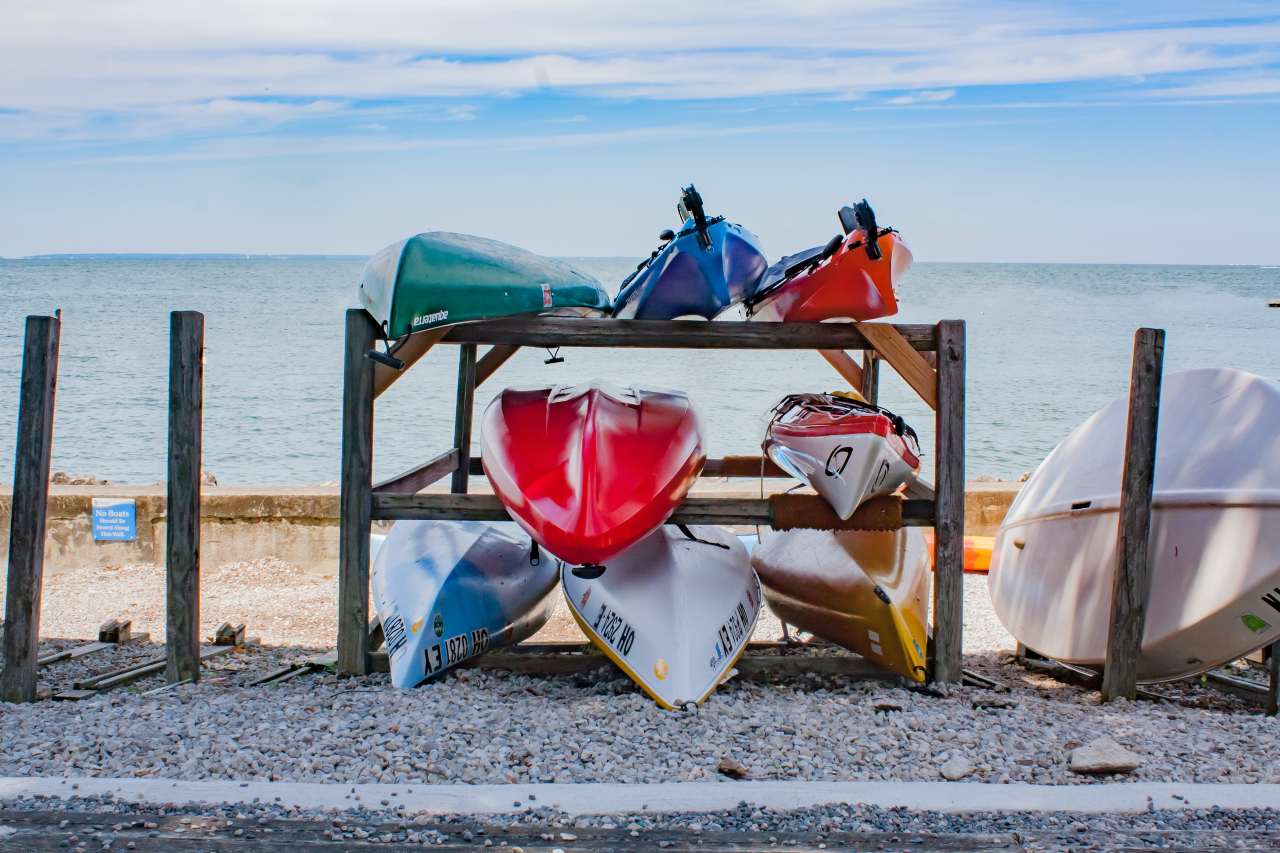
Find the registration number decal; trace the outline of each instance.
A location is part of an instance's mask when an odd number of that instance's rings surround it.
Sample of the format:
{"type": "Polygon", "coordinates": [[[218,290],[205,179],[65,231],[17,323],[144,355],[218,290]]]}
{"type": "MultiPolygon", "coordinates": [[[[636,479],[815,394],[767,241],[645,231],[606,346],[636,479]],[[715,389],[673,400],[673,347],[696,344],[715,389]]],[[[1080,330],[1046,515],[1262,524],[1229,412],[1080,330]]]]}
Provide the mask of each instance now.
{"type": "Polygon", "coordinates": [[[597,634],[624,657],[628,655],[634,643],[635,631],[620,615],[610,609],[606,604],[602,603],[592,627],[597,634]]]}
{"type": "Polygon", "coordinates": [[[489,631],[484,628],[471,630],[470,634],[459,634],[429,646],[425,651],[425,670],[428,675],[433,675],[445,668],[452,667],[471,657],[481,654],[489,648],[489,631]]]}

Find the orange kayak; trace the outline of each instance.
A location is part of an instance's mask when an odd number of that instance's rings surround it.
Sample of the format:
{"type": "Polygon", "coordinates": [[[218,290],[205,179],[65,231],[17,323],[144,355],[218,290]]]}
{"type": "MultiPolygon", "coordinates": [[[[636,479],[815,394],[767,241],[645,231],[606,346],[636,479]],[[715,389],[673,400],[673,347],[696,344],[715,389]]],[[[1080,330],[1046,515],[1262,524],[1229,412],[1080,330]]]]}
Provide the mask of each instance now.
{"type": "MultiPolygon", "coordinates": [[[[989,569],[994,542],[994,537],[976,536],[965,535],[964,539],[963,560],[964,572],[986,574],[989,569]]],[[[924,533],[930,556],[931,567],[934,564],[934,534],[932,529],[926,529],[924,533]]]]}
{"type": "Polygon", "coordinates": [[[912,264],[912,254],[895,230],[877,227],[873,211],[865,200],[852,208],[842,208],[840,219],[844,234],[835,238],[825,246],[785,257],[769,269],[759,287],[747,300],[749,318],[753,320],[771,322],[823,321],[841,319],[864,321],[890,316],[897,312],[896,283],[912,264]],[[877,235],[873,242],[868,239],[869,234],[877,235]]]}

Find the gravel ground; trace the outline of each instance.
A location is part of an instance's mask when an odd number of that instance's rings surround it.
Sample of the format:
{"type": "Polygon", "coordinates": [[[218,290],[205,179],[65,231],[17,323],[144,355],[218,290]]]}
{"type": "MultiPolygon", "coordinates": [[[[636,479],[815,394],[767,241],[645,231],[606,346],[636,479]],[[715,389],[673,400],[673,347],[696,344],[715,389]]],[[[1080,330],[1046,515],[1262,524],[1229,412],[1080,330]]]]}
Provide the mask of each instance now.
{"type": "MultiPolygon", "coordinates": [[[[1160,687],[1171,701],[1098,704],[1097,695],[1021,669],[1000,652],[1013,644],[988,607],[984,577],[966,578],[966,667],[998,682],[998,688],[956,687],[943,691],[845,677],[796,674],[766,682],[734,679],[693,712],[662,713],[613,667],[558,677],[517,675],[493,670],[464,670],[418,690],[394,690],[384,674],[350,681],[320,673],[273,686],[247,687],[258,676],[332,646],[333,579],[268,559],[220,567],[206,575],[202,625],[209,635],[221,621],[244,621],[263,643],[208,662],[202,682],[143,696],[164,683],[161,675],[82,701],[0,707],[0,775],[80,775],[361,782],[532,782],[716,780],[719,761],[732,758],[754,779],[938,779],[941,766],[957,756],[973,766],[968,781],[1077,784],[1096,780],[1068,771],[1069,750],[1105,736],[1142,756],[1144,764],[1127,778],[1161,781],[1280,782],[1280,767],[1260,744],[1275,742],[1275,723],[1234,700],[1190,684],[1160,687]]],[[[131,566],[51,577],[45,600],[45,633],[89,638],[107,617],[133,617],[135,630],[161,635],[163,580],[157,567],[131,566]]],[[[162,645],[138,643],[41,669],[43,688],[56,692],[84,676],[164,654],[162,645]]],[[[580,636],[557,621],[550,635],[580,636]]]]}
{"type": "Polygon", "coordinates": [[[142,807],[104,797],[55,799],[40,797],[0,802],[0,850],[6,837],[19,844],[44,830],[44,837],[65,836],[62,846],[135,847],[134,838],[157,850],[167,843],[206,844],[215,849],[250,849],[255,843],[283,846],[293,841],[419,846],[537,850],[634,849],[882,849],[947,850],[1008,848],[1046,850],[1174,848],[1179,849],[1275,849],[1274,841],[1280,831],[1280,811],[1209,809],[1163,810],[1137,814],[945,813],[841,804],[785,812],[740,805],[735,809],[705,813],[625,814],[576,817],[541,808],[479,821],[468,815],[400,815],[393,805],[317,811],[260,803],[251,805],[142,807]]]}

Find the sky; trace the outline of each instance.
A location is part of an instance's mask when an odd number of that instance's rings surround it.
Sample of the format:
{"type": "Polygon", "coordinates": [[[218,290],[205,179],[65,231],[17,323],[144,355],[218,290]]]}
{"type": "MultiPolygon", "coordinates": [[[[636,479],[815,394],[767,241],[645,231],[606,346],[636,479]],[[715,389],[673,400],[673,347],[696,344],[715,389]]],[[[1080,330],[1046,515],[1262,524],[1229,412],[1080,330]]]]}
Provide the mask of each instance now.
{"type": "Polygon", "coordinates": [[[1280,3],[1096,2],[878,0],[609,3],[598,0],[369,0],[131,0],[0,0],[0,257],[69,252],[201,252],[369,254],[413,232],[440,229],[482,234],[550,255],[642,255],[671,224],[680,185],[695,182],[709,209],[757,232],[771,258],[828,240],[840,205],[867,196],[884,223],[899,228],[919,260],[1280,264],[1280,3]]]}

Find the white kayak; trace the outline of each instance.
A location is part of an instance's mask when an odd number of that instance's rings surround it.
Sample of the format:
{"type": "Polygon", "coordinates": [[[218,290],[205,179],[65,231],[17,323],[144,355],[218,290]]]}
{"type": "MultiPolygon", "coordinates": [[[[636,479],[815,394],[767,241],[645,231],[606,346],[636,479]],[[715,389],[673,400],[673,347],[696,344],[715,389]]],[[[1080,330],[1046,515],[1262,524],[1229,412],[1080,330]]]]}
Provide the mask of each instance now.
{"type": "Polygon", "coordinates": [[[373,603],[383,628],[393,684],[398,687],[412,687],[490,649],[511,645],[531,636],[547,621],[553,606],[558,575],[557,560],[533,550],[531,540],[513,524],[466,521],[398,521],[378,548],[371,574],[373,603]]]}
{"type": "Polygon", "coordinates": [[[745,547],[737,536],[713,526],[691,526],[692,540],[676,526],[666,524],[610,561],[604,573],[592,578],[577,577],[569,564],[562,565],[562,584],[571,612],[585,634],[662,708],[670,710],[704,701],[727,676],[742,653],[755,627],[761,604],[760,587],[745,547]]]}
{"type": "Polygon", "coordinates": [[[915,433],[901,418],[846,393],[837,392],[826,394],[800,394],[787,396],[775,408],[763,446],[765,452],[777,465],[811,487],[828,502],[841,519],[849,519],[860,504],[869,497],[890,494],[912,478],[919,467],[919,448],[915,433]]]}
{"type": "MultiPolygon", "coordinates": [[[[1166,375],[1161,393],[1150,541],[1151,588],[1137,677],[1146,683],[1187,677],[1243,656],[1280,638],[1280,383],[1237,370],[1201,369],[1166,375]]],[[[1019,643],[1050,657],[1083,666],[1104,663],[1116,561],[1117,523],[1127,418],[1127,398],[1118,399],[1089,418],[1050,453],[1018,494],[995,540],[988,583],[995,612],[1019,643]]]]}

